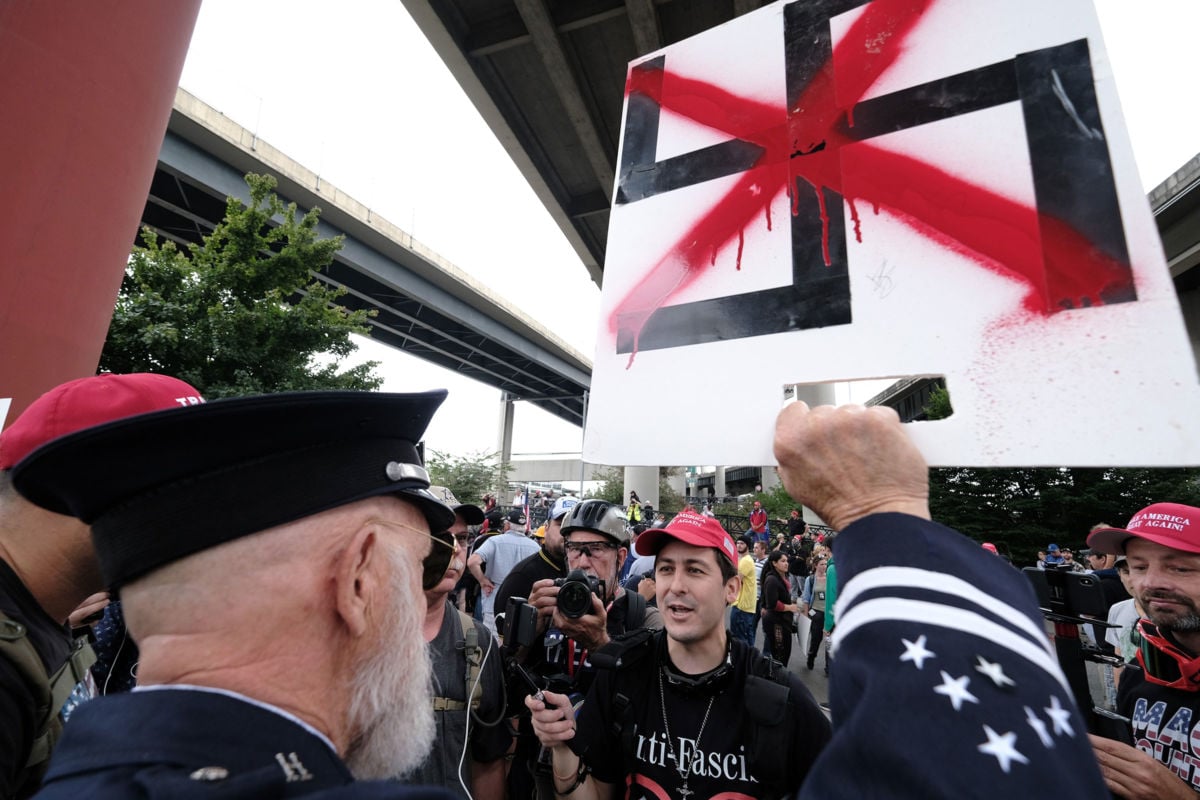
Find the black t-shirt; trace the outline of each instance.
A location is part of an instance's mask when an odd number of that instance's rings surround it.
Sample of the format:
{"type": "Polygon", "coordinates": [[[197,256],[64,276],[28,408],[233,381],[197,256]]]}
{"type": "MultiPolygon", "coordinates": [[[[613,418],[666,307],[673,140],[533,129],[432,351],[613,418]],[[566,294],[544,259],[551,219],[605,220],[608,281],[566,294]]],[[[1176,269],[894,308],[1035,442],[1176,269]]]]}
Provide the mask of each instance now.
{"type": "MultiPolygon", "coordinates": [[[[676,769],[676,760],[687,762],[689,800],[708,800],[717,796],[757,798],[764,795],[746,746],[751,728],[743,690],[747,676],[764,657],[739,641],[731,641],[732,674],[716,689],[687,692],[664,681],[660,700],[658,664],[667,657],[661,639],[649,664],[635,663],[636,677],[623,679],[641,686],[632,705],[635,728],[631,743],[633,753],[623,753],[620,738],[613,730],[614,699],[620,685],[616,672],[601,669],[579,715],[577,735],[567,743],[603,782],[629,786],[628,800],[660,800],[665,797],[680,797],[683,778],[676,769]],[[666,704],[666,726],[664,722],[663,699],[666,704]]],[[[796,788],[830,737],[830,725],[800,680],[789,673],[793,730],[791,751],[778,753],[778,757],[795,761],[796,788]]]]}
{"type": "Polygon", "coordinates": [[[777,602],[787,605],[791,603],[790,589],[778,573],[769,562],[764,566],[762,583],[763,589],[763,607],[767,612],[767,617],[772,623],[792,621],[792,616],[791,612],[775,610],[777,602]]]}
{"type": "Polygon", "coordinates": [[[1168,688],[1146,681],[1143,672],[1135,666],[1127,667],[1122,673],[1118,689],[1117,706],[1119,713],[1131,719],[1135,745],[1175,772],[1195,791],[1200,793],[1200,693],[1168,688]]]}
{"type": "MultiPolygon", "coordinates": [[[[20,672],[4,657],[0,657],[0,797],[32,795],[33,786],[18,790],[17,780],[28,758],[31,745],[36,735],[35,702],[27,683],[20,672]]],[[[65,662],[71,652],[72,642],[67,628],[50,619],[7,563],[0,559],[0,608],[6,617],[25,626],[28,639],[41,659],[49,676],[65,662]]]]}

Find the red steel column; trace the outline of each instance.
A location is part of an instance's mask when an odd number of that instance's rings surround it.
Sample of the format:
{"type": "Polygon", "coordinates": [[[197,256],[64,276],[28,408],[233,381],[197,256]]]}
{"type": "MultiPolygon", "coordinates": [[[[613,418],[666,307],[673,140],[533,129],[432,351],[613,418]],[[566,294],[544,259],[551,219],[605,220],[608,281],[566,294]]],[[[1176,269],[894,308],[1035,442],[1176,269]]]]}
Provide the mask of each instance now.
{"type": "Polygon", "coordinates": [[[0,398],[14,398],[6,421],[10,424],[29,402],[54,385],[95,372],[127,258],[136,235],[201,0],[1,0],[0,5],[0,398]]]}

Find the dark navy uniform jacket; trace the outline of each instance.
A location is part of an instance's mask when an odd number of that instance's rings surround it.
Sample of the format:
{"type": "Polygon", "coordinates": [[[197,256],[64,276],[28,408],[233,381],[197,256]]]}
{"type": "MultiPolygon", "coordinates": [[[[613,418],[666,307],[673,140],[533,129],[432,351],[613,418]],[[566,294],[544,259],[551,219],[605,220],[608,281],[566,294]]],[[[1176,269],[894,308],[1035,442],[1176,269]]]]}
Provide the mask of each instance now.
{"type": "Polygon", "coordinates": [[[943,526],[904,514],[881,512],[853,523],[833,542],[840,580],[829,687],[834,734],[800,791],[802,800],[897,798],[929,800],[936,798],[1054,798],[1058,800],[1093,800],[1108,796],[1069,685],[1047,640],[1032,588],[1023,575],[975,542],[943,526]]]}
{"type": "Polygon", "coordinates": [[[344,763],[322,739],[285,716],[229,696],[205,691],[170,689],[109,696],[85,703],[75,711],[56,749],[39,798],[175,798],[182,800],[193,798],[403,798],[407,800],[452,800],[452,796],[440,790],[408,788],[385,782],[355,782],[344,763]]]}

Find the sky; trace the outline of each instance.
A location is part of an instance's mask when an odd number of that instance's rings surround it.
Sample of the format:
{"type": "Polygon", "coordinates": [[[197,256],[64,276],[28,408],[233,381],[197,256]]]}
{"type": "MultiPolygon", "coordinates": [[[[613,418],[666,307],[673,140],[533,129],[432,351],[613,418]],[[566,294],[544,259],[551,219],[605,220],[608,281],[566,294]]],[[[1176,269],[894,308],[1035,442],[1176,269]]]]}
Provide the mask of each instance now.
{"type": "MultiPolygon", "coordinates": [[[[593,355],[600,295],[570,245],[398,0],[288,0],[204,0],[181,78],[181,86],[412,235],[537,320],[589,359],[593,355]]],[[[1097,0],[1096,6],[1143,186],[1151,190],[1200,151],[1200,108],[1191,85],[1193,68],[1190,49],[1178,32],[1200,30],[1200,3],[1195,0],[1097,0]]],[[[429,448],[460,455],[498,449],[499,391],[363,338],[359,356],[379,361],[386,392],[447,388],[451,395],[426,434],[429,448]]],[[[516,404],[513,454],[578,453],[582,431],[527,404],[516,404]]],[[[879,390],[876,384],[840,391],[839,401],[862,402],[879,390]]]]}

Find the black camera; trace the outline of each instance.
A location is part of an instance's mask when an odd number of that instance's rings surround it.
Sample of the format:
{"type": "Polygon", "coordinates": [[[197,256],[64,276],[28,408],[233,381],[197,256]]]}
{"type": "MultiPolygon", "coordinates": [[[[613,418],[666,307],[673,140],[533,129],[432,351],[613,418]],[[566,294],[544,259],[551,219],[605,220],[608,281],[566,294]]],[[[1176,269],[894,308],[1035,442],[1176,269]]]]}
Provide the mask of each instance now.
{"type": "Polygon", "coordinates": [[[569,572],[567,576],[555,580],[555,584],[560,590],[557,597],[557,606],[564,616],[571,619],[577,619],[592,612],[591,596],[595,594],[603,603],[605,586],[603,581],[580,570],[576,569],[569,572]]]}

